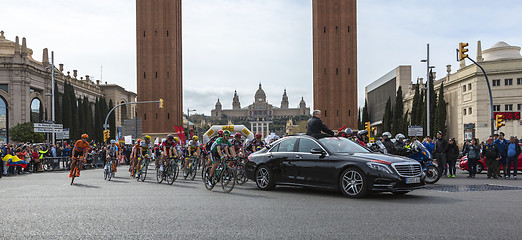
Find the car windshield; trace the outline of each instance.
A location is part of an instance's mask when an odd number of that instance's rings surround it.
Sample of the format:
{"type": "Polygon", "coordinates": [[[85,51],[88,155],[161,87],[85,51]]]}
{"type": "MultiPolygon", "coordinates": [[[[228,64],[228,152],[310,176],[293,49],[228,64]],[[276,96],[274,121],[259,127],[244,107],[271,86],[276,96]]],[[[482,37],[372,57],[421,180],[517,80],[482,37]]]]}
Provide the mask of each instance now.
{"type": "Polygon", "coordinates": [[[345,138],[340,138],[332,137],[330,138],[325,138],[319,139],[320,144],[321,143],[328,148],[331,152],[336,153],[369,153],[370,151],[363,147],[357,144],[356,143],[345,138]]]}

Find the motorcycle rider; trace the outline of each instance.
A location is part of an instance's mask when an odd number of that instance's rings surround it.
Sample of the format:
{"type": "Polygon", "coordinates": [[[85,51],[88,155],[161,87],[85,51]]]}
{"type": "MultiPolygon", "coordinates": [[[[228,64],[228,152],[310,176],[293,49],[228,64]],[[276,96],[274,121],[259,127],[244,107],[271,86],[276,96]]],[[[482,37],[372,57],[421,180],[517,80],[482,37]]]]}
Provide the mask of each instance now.
{"type": "Polygon", "coordinates": [[[360,144],[362,146],[366,147],[366,145],[369,141],[368,136],[368,131],[366,130],[361,130],[357,132],[357,134],[356,143],[360,144]]]}
{"type": "Polygon", "coordinates": [[[404,135],[399,133],[400,134],[397,134],[395,138],[396,140],[394,144],[395,151],[396,155],[398,155],[405,156],[407,151],[407,150],[404,146],[404,141],[405,137],[404,135]]]}
{"type": "Polygon", "coordinates": [[[386,149],[388,153],[392,154],[396,154],[395,147],[394,149],[394,144],[391,140],[392,136],[390,132],[385,132],[382,134],[382,138],[383,138],[382,142],[386,149]]]}

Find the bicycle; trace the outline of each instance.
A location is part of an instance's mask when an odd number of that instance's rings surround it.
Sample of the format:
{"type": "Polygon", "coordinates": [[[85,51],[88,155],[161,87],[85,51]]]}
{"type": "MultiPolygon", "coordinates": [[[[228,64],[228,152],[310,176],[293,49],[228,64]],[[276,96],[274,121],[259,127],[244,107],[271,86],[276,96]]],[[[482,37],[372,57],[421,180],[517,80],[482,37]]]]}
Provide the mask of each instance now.
{"type": "Polygon", "coordinates": [[[193,156],[192,156],[187,160],[189,161],[187,165],[184,169],[184,179],[190,178],[188,179],[194,180],[196,175],[197,169],[197,163],[199,160],[200,159],[193,156]]]}
{"type": "Polygon", "coordinates": [[[104,180],[106,180],[110,181],[111,179],[114,175],[113,162],[112,158],[109,158],[106,165],[105,164],[104,171],[104,180]]]}
{"type": "Polygon", "coordinates": [[[156,168],[156,175],[157,181],[158,183],[162,183],[164,179],[169,185],[172,185],[177,178],[178,172],[178,165],[176,160],[172,157],[168,157],[165,161],[163,168],[163,171],[161,171],[161,168],[156,168]]]}
{"type": "Polygon", "coordinates": [[[80,176],[80,172],[83,166],[84,161],[83,157],[78,158],[73,158],[71,166],[72,165],[73,165],[72,169],[71,184],[72,185],[74,181],[75,177],[80,176]]]}
{"type": "Polygon", "coordinates": [[[233,163],[232,167],[235,171],[236,177],[236,182],[238,185],[242,185],[248,181],[245,170],[245,164],[243,161],[244,158],[239,158],[233,163]]]}
{"type": "Polygon", "coordinates": [[[233,189],[235,185],[236,179],[235,171],[230,167],[228,167],[227,161],[234,161],[226,159],[227,160],[222,160],[214,172],[214,176],[210,180],[209,178],[210,174],[211,167],[207,167],[205,175],[205,186],[209,191],[213,189],[217,182],[221,182],[222,189],[226,193],[230,193],[233,189]],[[209,184],[209,180],[213,183],[211,185],[209,184]]]}
{"type": "MultiPolygon", "coordinates": [[[[151,158],[147,155],[146,155],[143,162],[139,165],[139,170],[138,168],[136,177],[137,181],[141,180],[143,182],[145,181],[149,164],[150,164],[151,158]]],[[[138,161],[140,161],[141,158],[140,157],[138,161]]]]}

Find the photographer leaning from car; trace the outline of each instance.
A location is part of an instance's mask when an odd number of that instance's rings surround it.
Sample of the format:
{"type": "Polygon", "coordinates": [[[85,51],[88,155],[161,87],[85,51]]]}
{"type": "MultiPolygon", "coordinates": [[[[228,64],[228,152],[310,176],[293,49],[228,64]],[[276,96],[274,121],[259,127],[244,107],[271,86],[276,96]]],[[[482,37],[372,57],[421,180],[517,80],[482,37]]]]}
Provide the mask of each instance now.
{"type": "Polygon", "coordinates": [[[335,135],[333,131],[328,128],[320,119],[321,115],[321,111],[319,110],[314,110],[313,112],[313,116],[308,120],[307,125],[306,135],[313,136],[311,137],[317,138],[321,138],[328,135],[332,136],[335,135]],[[325,134],[322,133],[324,132],[325,134]]]}

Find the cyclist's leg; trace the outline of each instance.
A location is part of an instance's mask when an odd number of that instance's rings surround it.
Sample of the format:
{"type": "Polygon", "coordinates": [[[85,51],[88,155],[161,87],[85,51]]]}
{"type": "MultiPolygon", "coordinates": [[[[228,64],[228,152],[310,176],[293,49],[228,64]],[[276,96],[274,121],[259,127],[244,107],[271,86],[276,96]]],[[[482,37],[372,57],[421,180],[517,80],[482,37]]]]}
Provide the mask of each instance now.
{"type": "Polygon", "coordinates": [[[76,160],[75,158],[71,158],[70,171],[69,177],[72,177],[72,175],[75,169],[75,167],[76,163],[75,165],[76,160]]]}

